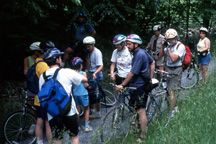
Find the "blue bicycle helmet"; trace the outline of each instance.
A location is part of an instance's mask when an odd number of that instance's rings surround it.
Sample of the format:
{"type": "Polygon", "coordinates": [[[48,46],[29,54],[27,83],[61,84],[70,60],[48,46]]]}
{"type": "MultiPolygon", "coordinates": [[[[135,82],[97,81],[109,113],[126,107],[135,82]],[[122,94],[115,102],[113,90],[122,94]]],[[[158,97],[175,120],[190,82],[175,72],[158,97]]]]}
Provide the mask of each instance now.
{"type": "Polygon", "coordinates": [[[127,36],[126,40],[134,43],[142,44],[142,39],[136,34],[129,34],[131,35],[127,36]]]}
{"type": "Polygon", "coordinates": [[[45,53],[44,52],[43,59],[47,60],[46,59],[56,58],[56,57],[64,54],[64,52],[61,52],[59,49],[55,48],[52,48],[48,49],[45,53]]]}
{"type": "Polygon", "coordinates": [[[71,65],[74,66],[76,66],[83,63],[83,60],[79,57],[74,57],[71,61],[71,65]]]}
{"type": "Polygon", "coordinates": [[[119,34],[115,36],[113,40],[113,44],[116,45],[121,43],[125,41],[126,41],[126,36],[121,34],[119,34]]]}

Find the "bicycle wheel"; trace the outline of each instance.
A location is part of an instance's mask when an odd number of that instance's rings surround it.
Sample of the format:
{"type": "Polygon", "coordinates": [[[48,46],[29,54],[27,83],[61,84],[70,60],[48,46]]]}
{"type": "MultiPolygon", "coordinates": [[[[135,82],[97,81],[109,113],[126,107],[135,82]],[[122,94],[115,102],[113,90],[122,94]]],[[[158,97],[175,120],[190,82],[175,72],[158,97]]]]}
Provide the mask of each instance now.
{"type": "Polygon", "coordinates": [[[6,142],[7,142],[10,144],[16,144],[20,143],[25,144],[31,144],[35,142],[36,141],[36,137],[35,134],[29,134],[28,132],[31,126],[33,121],[34,121],[36,125],[36,118],[32,113],[28,112],[27,111],[26,116],[22,110],[18,111],[17,111],[9,115],[6,119],[3,124],[3,136],[6,142]]]}
{"type": "Polygon", "coordinates": [[[154,92],[149,94],[150,100],[150,101],[147,105],[146,112],[148,123],[152,121],[154,119],[162,116],[161,121],[162,123],[160,124],[164,125],[166,124],[169,118],[170,114],[170,109],[169,98],[166,90],[158,90],[154,92]]]}
{"type": "Polygon", "coordinates": [[[123,142],[127,136],[129,132],[130,126],[130,116],[128,110],[124,108],[124,109],[119,108],[121,107],[117,107],[112,109],[108,112],[103,120],[101,127],[101,135],[100,135],[102,142],[111,143],[109,142],[113,140],[113,138],[118,138],[120,137],[122,142],[123,144],[123,142]]]}
{"type": "Polygon", "coordinates": [[[107,89],[103,89],[104,92],[106,96],[105,95],[105,99],[104,98],[101,102],[102,105],[110,107],[115,105],[116,101],[116,98],[114,94],[108,90],[107,89]],[[106,99],[106,101],[104,100],[106,99]]]}
{"type": "Polygon", "coordinates": [[[150,94],[149,96],[150,100],[146,108],[146,114],[148,122],[152,121],[154,118],[159,116],[163,113],[160,111],[160,104],[158,99],[154,98],[154,95],[150,94]]]}
{"type": "Polygon", "coordinates": [[[189,67],[183,71],[182,76],[181,83],[181,87],[185,89],[187,89],[191,88],[195,86],[199,79],[199,73],[194,69],[196,68],[189,66],[191,67],[189,67]]]}
{"type": "Polygon", "coordinates": [[[81,119],[84,115],[84,106],[80,105],[80,112],[79,116],[81,119]]]}

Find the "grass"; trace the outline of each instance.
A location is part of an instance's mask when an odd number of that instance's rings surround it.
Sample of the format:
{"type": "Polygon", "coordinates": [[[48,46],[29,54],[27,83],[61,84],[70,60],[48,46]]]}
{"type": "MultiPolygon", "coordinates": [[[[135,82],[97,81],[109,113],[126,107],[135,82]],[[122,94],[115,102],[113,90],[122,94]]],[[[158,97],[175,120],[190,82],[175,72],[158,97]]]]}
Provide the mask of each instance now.
{"type": "MultiPolygon", "coordinates": [[[[216,124],[215,116],[216,114],[216,99],[215,94],[216,90],[215,86],[216,84],[215,71],[209,78],[208,84],[201,89],[197,87],[195,91],[191,91],[185,99],[178,103],[179,108],[181,112],[175,116],[173,120],[169,122],[168,126],[164,126],[163,121],[166,118],[161,118],[156,120],[148,126],[146,135],[148,135],[143,143],[160,144],[173,144],[177,143],[184,144],[212,144],[216,142],[216,134],[215,136],[216,124]]],[[[127,143],[134,143],[139,136],[138,134],[133,134],[131,133],[124,142],[127,143]]],[[[119,141],[118,139],[115,141],[119,141]]]]}

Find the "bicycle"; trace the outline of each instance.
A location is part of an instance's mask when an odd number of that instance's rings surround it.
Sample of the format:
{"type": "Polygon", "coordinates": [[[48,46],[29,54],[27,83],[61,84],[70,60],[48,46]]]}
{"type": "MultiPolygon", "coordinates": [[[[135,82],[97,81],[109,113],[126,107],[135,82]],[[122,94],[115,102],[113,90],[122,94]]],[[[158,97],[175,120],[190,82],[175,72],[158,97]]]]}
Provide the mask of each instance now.
{"type": "MultiPolygon", "coordinates": [[[[105,116],[102,122],[100,132],[100,137],[102,141],[103,142],[107,142],[112,139],[112,138],[117,137],[122,135],[124,137],[122,143],[123,143],[129,132],[130,124],[130,119],[135,112],[134,111],[127,103],[129,100],[128,96],[130,95],[130,90],[134,90],[137,88],[131,87],[124,87],[126,88],[122,88],[118,93],[118,95],[116,98],[118,103],[116,104],[114,108],[111,109],[105,116]]],[[[115,87],[115,84],[111,83],[112,87],[115,87]]]]}
{"type": "MultiPolygon", "coordinates": [[[[132,122],[137,120],[137,116],[136,111],[127,103],[129,100],[129,96],[132,89],[132,91],[136,89],[137,88],[131,87],[125,87],[120,90],[117,97],[116,96],[117,101],[118,99],[119,105],[117,105],[108,112],[104,118],[102,122],[101,129],[101,133],[100,137],[102,141],[103,142],[108,141],[115,137],[122,135],[123,139],[122,144],[126,138],[127,137],[131,127],[132,122]]],[[[146,109],[146,114],[148,122],[148,124],[154,119],[162,115],[163,113],[168,120],[165,119],[165,124],[163,125],[167,125],[170,119],[171,112],[169,100],[169,96],[168,94],[166,81],[167,79],[170,75],[169,73],[164,71],[156,70],[155,74],[156,73],[163,73],[163,75],[160,81],[154,78],[152,80],[152,84],[151,91],[148,95],[149,98],[147,102],[146,109]]],[[[110,83],[114,88],[115,84],[110,83]]]]}
{"type": "MultiPolygon", "coordinates": [[[[100,101],[101,105],[108,107],[111,107],[115,105],[117,100],[116,99],[114,94],[110,91],[106,89],[102,89],[105,94],[105,99],[102,99],[101,103],[100,101]]],[[[80,112],[79,117],[81,117],[81,119],[84,115],[84,108],[81,104],[80,106],[80,112]]]]}
{"type": "Polygon", "coordinates": [[[152,87],[152,91],[149,93],[148,98],[146,109],[146,113],[148,121],[149,124],[153,119],[154,119],[159,117],[163,115],[165,119],[164,120],[165,124],[163,125],[167,125],[169,121],[171,113],[170,103],[169,100],[169,96],[167,88],[167,76],[168,78],[171,74],[167,73],[169,72],[158,70],[156,68],[155,73],[162,74],[160,81],[156,80],[158,79],[152,79],[152,87]],[[153,80],[155,81],[154,83],[153,80]],[[168,117],[168,121],[167,119],[168,117]]]}
{"type": "Polygon", "coordinates": [[[193,52],[192,55],[191,61],[189,66],[182,72],[182,80],[181,87],[185,89],[189,89],[193,87],[197,84],[200,79],[201,81],[200,75],[200,71],[199,66],[196,61],[195,58],[195,52],[193,52]]]}
{"type": "Polygon", "coordinates": [[[2,131],[3,137],[6,142],[10,144],[16,144],[20,143],[25,144],[31,144],[35,143],[36,139],[36,137],[34,133],[33,134],[29,134],[29,132],[28,132],[33,122],[34,123],[36,124],[36,116],[29,111],[28,109],[30,109],[34,111],[36,111],[35,107],[34,107],[27,103],[29,102],[27,101],[34,100],[34,98],[30,98],[27,96],[27,92],[23,90],[22,92],[25,92],[25,100],[23,104],[22,110],[19,110],[12,113],[8,115],[3,124],[2,131]]]}

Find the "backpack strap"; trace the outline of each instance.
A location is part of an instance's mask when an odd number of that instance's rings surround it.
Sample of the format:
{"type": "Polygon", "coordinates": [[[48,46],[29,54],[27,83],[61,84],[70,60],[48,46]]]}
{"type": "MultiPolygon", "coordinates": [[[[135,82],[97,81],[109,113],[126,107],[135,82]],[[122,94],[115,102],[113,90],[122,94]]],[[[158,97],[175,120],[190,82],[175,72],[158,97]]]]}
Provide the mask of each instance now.
{"type": "Polygon", "coordinates": [[[53,78],[56,79],[57,75],[60,70],[60,68],[57,68],[54,74],[53,78]]]}
{"type": "Polygon", "coordinates": [[[178,50],[178,48],[182,43],[181,42],[179,43],[178,44],[176,49],[178,50]]]}
{"type": "Polygon", "coordinates": [[[46,75],[46,70],[43,74],[43,77],[46,83],[48,81],[48,77],[46,75]]]}

